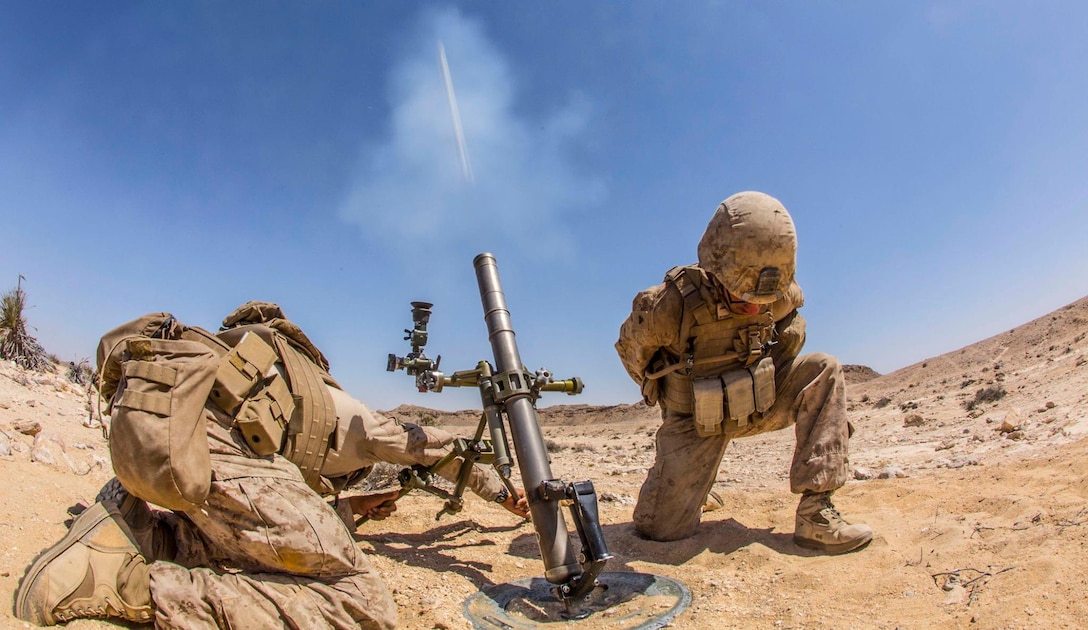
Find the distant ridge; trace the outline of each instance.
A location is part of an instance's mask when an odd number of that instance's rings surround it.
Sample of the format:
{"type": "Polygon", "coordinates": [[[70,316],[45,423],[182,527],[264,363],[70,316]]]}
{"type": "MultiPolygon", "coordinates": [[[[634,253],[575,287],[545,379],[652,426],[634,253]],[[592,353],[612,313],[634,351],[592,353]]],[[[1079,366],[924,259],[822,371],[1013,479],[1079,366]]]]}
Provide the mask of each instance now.
{"type": "Polygon", "coordinates": [[[865,382],[881,376],[882,375],[867,365],[843,365],[844,374],[847,384],[853,384],[865,382]]]}
{"type": "MultiPolygon", "coordinates": [[[[649,407],[640,402],[632,404],[600,405],[555,405],[539,409],[541,424],[562,425],[574,425],[583,423],[592,416],[597,422],[614,422],[639,421],[659,418],[659,410],[655,407],[649,407]]],[[[474,425],[480,420],[481,410],[442,411],[408,404],[403,404],[391,410],[378,412],[384,415],[423,425],[474,425]]]]}
{"type": "MultiPolygon", "coordinates": [[[[1085,351],[1088,347],[1088,297],[1084,297],[1028,322],[972,344],[907,366],[867,381],[858,389],[873,395],[888,395],[894,397],[894,392],[904,393],[908,390],[940,392],[974,386],[993,385],[1007,379],[1016,380],[1015,375],[1031,378],[1035,371],[1060,372],[1083,365],[1085,351]]],[[[1055,380],[1056,372],[1047,382],[1055,380]]]]}

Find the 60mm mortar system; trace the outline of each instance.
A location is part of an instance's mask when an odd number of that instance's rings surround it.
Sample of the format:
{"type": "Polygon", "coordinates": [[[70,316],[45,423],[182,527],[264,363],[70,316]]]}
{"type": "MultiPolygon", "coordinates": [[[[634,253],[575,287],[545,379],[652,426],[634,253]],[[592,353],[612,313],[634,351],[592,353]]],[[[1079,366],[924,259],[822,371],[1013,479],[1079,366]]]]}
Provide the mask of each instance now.
{"type": "MultiPolygon", "coordinates": [[[[494,363],[481,360],[475,368],[446,375],[439,371],[441,356],[432,361],[425,354],[432,303],[412,302],[413,328],[405,331],[413,349],[404,358],[389,354],[388,371],[403,369],[415,379],[419,392],[439,392],[448,387],[477,387],[481,396],[482,415],[472,440],[457,439],[449,457],[461,457],[465,462],[453,492],[432,491],[447,500],[439,516],[460,511],[472,463],[492,464],[511,493],[516,492],[511,481],[512,463],[517,463],[545,569],[544,576],[557,599],[563,602],[573,617],[577,603],[594,590],[599,575],[610,557],[599,520],[596,492],[591,481],[566,482],[553,476],[535,404],[543,392],[581,393],[583,385],[579,378],[556,380],[543,368],[530,374],[521,360],[494,256],[484,252],[475,257],[474,265],[494,363]],[[575,553],[562,508],[567,506],[582,547],[575,553]],[[512,439],[514,455],[511,459],[509,443],[512,439]]],[[[427,471],[416,471],[412,487],[428,490],[427,471]]],[[[446,458],[431,469],[446,465],[446,458]]]]}

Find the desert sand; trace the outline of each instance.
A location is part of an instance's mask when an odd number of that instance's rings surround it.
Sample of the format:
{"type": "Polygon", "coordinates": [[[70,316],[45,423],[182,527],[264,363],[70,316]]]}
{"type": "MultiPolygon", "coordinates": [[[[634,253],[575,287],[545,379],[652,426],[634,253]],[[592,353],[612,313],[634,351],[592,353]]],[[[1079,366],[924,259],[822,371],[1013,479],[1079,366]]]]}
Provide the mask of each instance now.
{"type": "MultiPolygon", "coordinates": [[[[589,479],[596,485],[605,535],[614,558],[606,570],[652,573],[679,580],[691,590],[692,605],[670,622],[673,628],[1082,628],[1088,615],[1088,554],[1085,549],[1088,517],[1088,297],[992,338],[881,376],[857,365],[847,371],[854,479],[834,496],[846,518],[872,526],[877,534],[867,549],[840,556],[821,556],[795,546],[791,538],[796,497],[789,493],[786,474],[794,442],[789,430],[731,442],[715,485],[726,505],[706,514],[696,537],[673,543],[650,542],[634,536],[630,513],[647,468],[652,463],[657,411],[640,404],[599,407],[568,405],[542,408],[541,421],[556,475],[570,481],[589,479]]],[[[11,614],[11,599],[26,566],[39,551],[61,538],[72,513],[91,503],[100,487],[111,478],[107,440],[89,412],[87,392],[58,373],[29,373],[7,362],[0,365],[0,586],[6,604],[0,612],[0,628],[28,627],[11,614]]],[[[362,523],[356,537],[392,590],[403,628],[471,628],[461,604],[481,589],[543,573],[531,525],[472,496],[461,515],[434,520],[442,502],[419,492],[404,498],[392,519],[362,523]]],[[[477,412],[446,413],[407,405],[388,412],[410,421],[432,416],[441,427],[466,435],[474,428],[477,412]]],[[[70,628],[109,627],[107,622],[80,620],[70,628]]]]}

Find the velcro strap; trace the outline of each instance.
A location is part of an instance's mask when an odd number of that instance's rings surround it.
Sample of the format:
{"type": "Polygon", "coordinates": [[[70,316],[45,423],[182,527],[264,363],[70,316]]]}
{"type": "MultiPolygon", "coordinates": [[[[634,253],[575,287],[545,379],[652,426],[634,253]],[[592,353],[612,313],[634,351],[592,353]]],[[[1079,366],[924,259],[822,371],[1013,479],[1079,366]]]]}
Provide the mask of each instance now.
{"type": "Polygon", "coordinates": [[[174,386],[176,382],[177,370],[167,366],[147,361],[129,361],[124,363],[123,367],[123,371],[126,378],[138,378],[168,387],[174,386]]]}
{"type": "Polygon", "coordinates": [[[252,379],[261,374],[256,365],[246,359],[238,354],[228,354],[227,358],[231,365],[239,372],[248,378],[252,379]]]}
{"type": "Polygon", "coordinates": [[[171,400],[169,394],[151,393],[141,392],[130,389],[126,389],[122,393],[119,406],[132,409],[149,412],[159,416],[166,417],[170,415],[171,407],[171,400]]]}
{"type": "Polygon", "coordinates": [[[295,410],[295,406],[293,397],[283,378],[276,375],[271,380],[266,389],[271,400],[270,407],[274,417],[286,427],[293,415],[295,410]]]}

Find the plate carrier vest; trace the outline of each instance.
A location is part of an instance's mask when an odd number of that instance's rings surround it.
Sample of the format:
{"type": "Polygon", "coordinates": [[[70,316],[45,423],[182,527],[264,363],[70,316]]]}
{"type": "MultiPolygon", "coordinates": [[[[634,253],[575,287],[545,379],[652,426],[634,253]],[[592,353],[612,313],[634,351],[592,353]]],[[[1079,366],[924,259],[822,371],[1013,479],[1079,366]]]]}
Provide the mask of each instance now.
{"type": "Polygon", "coordinates": [[[290,400],[282,400],[283,395],[277,395],[274,378],[268,385],[275,422],[242,426],[246,419],[236,414],[236,421],[244,436],[254,450],[261,453],[253,438],[267,435],[279,448],[269,452],[278,452],[298,466],[308,485],[320,494],[326,494],[330,489],[323,486],[320,473],[328,451],[336,435],[337,417],[334,403],[326,385],[341,389],[328,373],[329,362],[298,326],[285,318],[276,304],[249,301],[224,320],[224,327],[214,336],[231,349],[221,363],[213,398],[220,384],[230,382],[230,374],[251,381],[255,377],[259,380],[272,365],[261,351],[245,351],[247,336],[253,334],[275,350],[272,359],[282,365],[290,400]]]}
{"type": "Polygon", "coordinates": [[[685,315],[681,339],[685,339],[687,347],[680,360],[686,364],[685,369],[676,369],[665,373],[660,401],[663,407],[675,412],[694,415],[699,435],[714,435],[722,432],[725,419],[730,418],[740,427],[745,427],[753,413],[764,413],[774,402],[774,366],[767,350],[775,339],[775,326],[769,306],[751,317],[731,312],[710,277],[698,266],[673,267],[666,275],[665,282],[675,287],[683,297],[685,315]]]}

